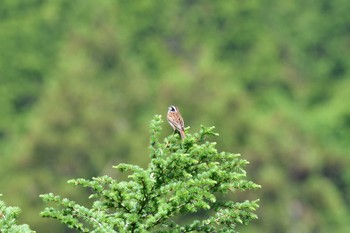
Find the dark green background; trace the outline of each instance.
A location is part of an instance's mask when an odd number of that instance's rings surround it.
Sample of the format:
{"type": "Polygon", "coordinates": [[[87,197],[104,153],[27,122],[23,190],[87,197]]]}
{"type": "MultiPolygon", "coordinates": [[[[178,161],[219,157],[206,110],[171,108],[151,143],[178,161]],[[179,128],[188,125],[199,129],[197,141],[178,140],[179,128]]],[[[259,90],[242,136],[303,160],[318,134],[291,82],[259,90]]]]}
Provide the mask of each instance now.
{"type": "MultiPolygon", "coordinates": [[[[350,134],[350,0],[245,1],[147,0],[138,1],[46,0],[0,0],[0,193],[7,204],[22,208],[21,223],[26,223],[39,232],[70,232],[56,221],[40,218],[39,213],[45,206],[37,195],[52,192],[85,203],[88,192],[65,184],[68,179],[80,177],[87,178],[106,174],[119,177],[111,167],[123,161],[144,166],[148,163],[148,124],[155,113],[165,117],[168,105],[173,104],[179,106],[190,133],[196,132],[201,124],[215,127],[220,136],[217,140],[220,149],[240,154],[251,163],[248,168],[248,178],[263,186],[261,190],[240,195],[250,199],[260,198],[259,219],[248,226],[239,227],[240,232],[295,233],[350,232],[350,172],[349,168],[350,134]]],[[[163,136],[170,134],[173,130],[164,122],[163,136]]]]}

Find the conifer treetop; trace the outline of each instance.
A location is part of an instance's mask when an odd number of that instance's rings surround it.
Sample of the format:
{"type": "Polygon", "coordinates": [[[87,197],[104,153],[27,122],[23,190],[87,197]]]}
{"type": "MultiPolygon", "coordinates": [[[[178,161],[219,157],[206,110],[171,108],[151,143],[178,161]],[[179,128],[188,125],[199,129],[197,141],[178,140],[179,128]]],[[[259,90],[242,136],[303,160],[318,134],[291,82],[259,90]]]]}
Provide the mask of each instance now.
{"type": "Polygon", "coordinates": [[[259,188],[260,186],[251,181],[246,180],[246,172],[243,168],[249,163],[237,154],[217,151],[215,142],[210,142],[206,140],[209,136],[219,136],[213,132],[214,127],[206,127],[202,126],[199,132],[192,135],[187,133],[187,136],[182,142],[179,135],[173,134],[160,141],[161,126],[163,121],[160,115],[156,115],[150,124],[150,162],[146,169],[130,164],[120,164],[114,167],[120,171],[130,173],[127,180],[119,181],[108,176],[97,177],[90,180],[82,179],[69,180],[70,184],[91,188],[94,193],[90,196],[94,201],[90,209],[80,205],[75,202],[50,193],[41,195],[43,201],[56,204],[54,207],[48,207],[40,214],[45,217],[56,218],[70,228],[75,228],[83,232],[222,232],[235,232],[237,224],[247,224],[258,216],[253,212],[258,208],[258,200],[238,202],[232,200],[236,191],[242,191],[259,188]],[[192,222],[185,221],[183,216],[191,216],[192,222]]]}

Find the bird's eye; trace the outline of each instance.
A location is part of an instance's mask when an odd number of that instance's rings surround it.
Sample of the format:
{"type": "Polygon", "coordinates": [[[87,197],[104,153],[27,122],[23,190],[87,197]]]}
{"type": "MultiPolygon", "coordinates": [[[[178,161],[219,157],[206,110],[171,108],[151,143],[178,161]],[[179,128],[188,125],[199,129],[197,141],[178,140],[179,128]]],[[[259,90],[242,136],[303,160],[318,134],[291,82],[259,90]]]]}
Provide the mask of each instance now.
{"type": "Polygon", "coordinates": [[[172,112],[176,112],[176,109],[174,105],[172,105],[169,107],[169,111],[172,112]]]}

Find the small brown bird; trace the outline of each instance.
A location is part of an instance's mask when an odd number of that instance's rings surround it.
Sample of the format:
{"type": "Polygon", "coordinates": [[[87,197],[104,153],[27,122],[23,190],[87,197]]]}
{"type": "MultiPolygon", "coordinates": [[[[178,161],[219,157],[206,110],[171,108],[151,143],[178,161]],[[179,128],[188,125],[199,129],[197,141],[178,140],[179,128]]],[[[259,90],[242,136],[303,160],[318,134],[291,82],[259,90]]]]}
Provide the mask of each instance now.
{"type": "Polygon", "coordinates": [[[179,132],[182,139],[183,140],[186,136],[184,130],[184,121],[182,117],[178,108],[173,105],[172,105],[168,108],[167,119],[169,123],[175,132],[176,130],[179,132]]]}

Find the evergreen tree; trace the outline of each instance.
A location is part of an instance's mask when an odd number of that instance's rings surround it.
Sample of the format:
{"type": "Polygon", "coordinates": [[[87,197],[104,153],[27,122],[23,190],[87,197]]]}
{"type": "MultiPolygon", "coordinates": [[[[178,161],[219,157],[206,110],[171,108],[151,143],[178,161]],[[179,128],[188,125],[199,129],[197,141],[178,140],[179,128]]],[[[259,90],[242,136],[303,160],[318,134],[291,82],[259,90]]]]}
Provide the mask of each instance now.
{"type": "MultiPolygon", "coordinates": [[[[18,207],[6,206],[5,202],[4,202],[0,200],[0,232],[3,233],[28,233],[35,232],[31,230],[27,224],[20,224],[22,225],[17,224],[17,219],[21,210],[18,207]]],[[[1,193],[0,196],[2,196],[1,193]]]]}
{"type": "Polygon", "coordinates": [[[53,207],[47,207],[40,215],[57,219],[69,227],[77,229],[82,232],[224,232],[235,232],[236,224],[248,224],[250,220],[256,219],[257,215],[253,213],[258,206],[258,200],[252,201],[235,202],[227,198],[227,193],[259,188],[260,186],[250,181],[245,180],[246,174],[244,167],[249,163],[245,160],[241,159],[239,154],[234,154],[226,152],[218,152],[215,147],[216,143],[206,141],[207,136],[216,135],[213,131],[214,127],[208,128],[202,126],[200,132],[190,135],[182,142],[177,134],[166,137],[162,143],[159,139],[162,121],[159,115],[152,120],[151,125],[150,155],[151,161],[146,169],[130,164],[119,164],[116,168],[122,172],[131,172],[127,181],[118,181],[108,176],[96,177],[91,180],[81,179],[73,179],[68,182],[75,185],[91,188],[94,193],[89,197],[95,200],[90,208],[81,205],[74,201],[49,193],[40,196],[45,202],[57,204],[53,207]],[[190,222],[176,221],[178,216],[191,215],[200,212],[202,217],[190,222]]]}

